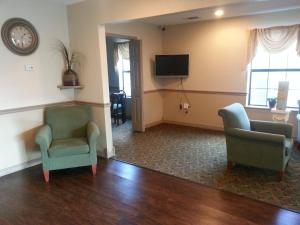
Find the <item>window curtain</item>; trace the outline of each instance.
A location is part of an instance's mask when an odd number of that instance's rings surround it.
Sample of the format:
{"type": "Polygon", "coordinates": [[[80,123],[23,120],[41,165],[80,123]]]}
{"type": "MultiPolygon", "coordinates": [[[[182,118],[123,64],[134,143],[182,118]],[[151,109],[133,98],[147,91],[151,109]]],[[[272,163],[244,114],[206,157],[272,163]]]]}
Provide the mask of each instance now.
{"type": "Polygon", "coordinates": [[[285,26],[266,28],[256,29],[250,30],[249,40],[248,45],[248,49],[247,64],[251,63],[252,59],[255,57],[258,44],[260,44],[265,50],[271,54],[279,53],[285,50],[292,44],[297,40],[296,51],[300,58],[300,25],[293,25],[291,26],[285,26]]]}
{"type": "Polygon", "coordinates": [[[119,43],[114,43],[113,48],[113,55],[114,63],[114,67],[117,68],[117,64],[119,59],[118,44],[119,43]]]}
{"type": "Polygon", "coordinates": [[[129,42],[126,42],[122,43],[118,43],[118,49],[119,53],[122,57],[124,59],[129,60],[129,42]]]}
{"type": "Polygon", "coordinates": [[[119,71],[118,64],[119,59],[129,59],[129,42],[126,42],[122,43],[114,43],[113,47],[113,51],[114,69],[116,78],[118,81],[119,85],[119,89],[122,88],[122,89],[124,88],[122,84],[121,86],[121,83],[123,79],[120,75],[122,76],[122,71],[119,71]]]}
{"type": "MultiPolygon", "coordinates": [[[[119,86],[119,73],[117,64],[119,60],[118,44],[116,43],[114,43],[113,46],[113,55],[114,71],[114,75],[116,82],[118,85],[119,86]]],[[[119,89],[119,87],[117,88],[119,89]]]]}

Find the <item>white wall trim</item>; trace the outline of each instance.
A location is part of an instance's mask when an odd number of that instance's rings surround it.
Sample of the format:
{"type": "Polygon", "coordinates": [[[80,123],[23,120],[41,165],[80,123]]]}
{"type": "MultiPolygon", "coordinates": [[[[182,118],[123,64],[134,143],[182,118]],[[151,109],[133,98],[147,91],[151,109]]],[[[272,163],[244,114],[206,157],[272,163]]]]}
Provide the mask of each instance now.
{"type": "Polygon", "coordinates": [[[39,158],[37,159],[31,160],[27,162],[17,165],[13,166],[0,170],[0,177],[17,172],[33,166],[41,164],[41,158],[39,158]]]}
{"type": "Polygon", "coordinates": [[[97,152],[97,156],[102,157],[100,158],[105,158],[109,159],[115,156],[115,146],[112,146],[112,150],[111,148],[108,152],[107,148],[102,149],[104,150],[99,150],[98,148],[97,152]]]}
{"type": "Polygon", "coordinates": [[[217,131],[224,131],[223,127],[220,127],[208,125],[203,124],[189,123],[176,121],[168,120],[162,120],[154,122],[147,124],[146,123],[146,128],[148,128],[162,124],[172,124],[182,126],[193,127],[203,129],[217,131]]]}
{"type": "Polygon", "coordinates": [[[203,124],[191,123],[182,122],[167,120],[163,120],[163,123],[172,124],[183,126],[193,127],[207,130],[220,131],[224,131],[223,127],[220,127],[203,124]]]}
{"type": "Polygon", "coordinates": [[[165,122],[163,120],[159,120],[157,121],[151,122],[147,124],[145,124],[145,127],[146,129],[149,128],[159,125],[165,122]]]}

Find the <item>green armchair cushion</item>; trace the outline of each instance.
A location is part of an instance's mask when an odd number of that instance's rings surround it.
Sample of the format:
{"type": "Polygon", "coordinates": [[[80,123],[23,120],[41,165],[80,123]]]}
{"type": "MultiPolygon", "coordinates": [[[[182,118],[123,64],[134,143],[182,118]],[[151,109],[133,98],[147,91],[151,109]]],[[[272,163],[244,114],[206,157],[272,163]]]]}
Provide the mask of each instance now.
{"type": "Polygon", "coordinates": [[[58,139],[53,141],[48,151],[49,151],[49,157],[58,157],[76,155],[81,154],[85,154],[89,153],[89,146],[86,138],[68,138],[66,139],[58,139]]]}

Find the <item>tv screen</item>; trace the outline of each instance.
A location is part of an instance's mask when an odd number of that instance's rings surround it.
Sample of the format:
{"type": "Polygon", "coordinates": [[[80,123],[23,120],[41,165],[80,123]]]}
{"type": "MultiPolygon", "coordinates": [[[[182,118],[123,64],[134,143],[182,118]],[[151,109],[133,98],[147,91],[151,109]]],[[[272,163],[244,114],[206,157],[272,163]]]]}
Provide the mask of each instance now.
{"type": "Polygon", "coordinates": [[[187,54],[183,54],[179,55],[156,55],[155,60],[155,66],[156,76],[159,77],[187,77],[189,72],[189,55],[187,54]]]}

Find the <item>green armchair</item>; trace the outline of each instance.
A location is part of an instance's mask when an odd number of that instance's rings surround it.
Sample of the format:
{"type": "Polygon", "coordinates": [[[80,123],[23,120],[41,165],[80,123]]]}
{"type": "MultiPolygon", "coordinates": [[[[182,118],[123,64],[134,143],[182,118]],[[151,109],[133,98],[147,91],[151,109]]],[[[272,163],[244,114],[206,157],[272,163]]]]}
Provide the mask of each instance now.
{"type": "Polygon", "coordinates": [[[42,161],[45,181],[49,183],[49,171],[54,170],[92,165],[93,176],[96,174],[97,158],[96,148],[99,131],[95,123],[90,121],[91,115],[90,107],[86,106],[62,106],[60,107],[51,107],[45,109],[45,124],[39,131],[36,136],[35,141],[39,145],[42,155],[42,161]]]}
{"type": "Polygon", "coordinates": [[[279,178],[282,179],[283,173],[287,165],[290,158],[293,146],[292,131],[292,124],[274,122],[249,120],[244,107],[237,102],[218,111],[218,115],[222,117],[224,125],[224,130],[226,139],[227,155],[228,169],[231,169],[233,163],[237,163],[255,167],[273,170],[279,172],[279,178]]]}

